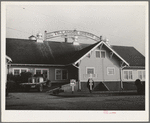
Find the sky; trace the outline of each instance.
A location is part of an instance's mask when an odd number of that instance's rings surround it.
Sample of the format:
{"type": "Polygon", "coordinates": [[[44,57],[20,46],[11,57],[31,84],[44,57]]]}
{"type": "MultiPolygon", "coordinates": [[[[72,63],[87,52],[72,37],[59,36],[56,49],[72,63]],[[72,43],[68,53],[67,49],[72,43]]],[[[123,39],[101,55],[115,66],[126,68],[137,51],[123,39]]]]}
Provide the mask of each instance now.
{"type": "MultiPolygon", "coordinates": [[[[6,38],[15,38],[28,39],[28,36],[35,35],[40,32],[40,33],[44,34],[44,31],[51,32],[61,30],[73,30],[75,29],[81,31],[85,31],[104,38],[108,39],[110,45],[133,46],[140,52],[145,56],[145,44],[146,36],[145,38],[146,33],[145,29],[146,25],[146,8],[145,4],[137,4],[133,3],[133,4],[127,3],[129,4],[124,4],[112,2],[111,3],[107,2],[104,3],[100,2],[92,3],[88,2],[76,3],[71,2],[66,4],[61,4],[58,2],[54,4],[50,3],[44,3],[40,4],[35,3],[29,4],[15,4],[6,6],[6,38]]],[[[78,42],[87,43],[94,43],[94,41],[84,37],[80,37],[78,42]]],[[[54,41],[64,41],[64,39],[56,38],[55,37],[54,41]]]]}

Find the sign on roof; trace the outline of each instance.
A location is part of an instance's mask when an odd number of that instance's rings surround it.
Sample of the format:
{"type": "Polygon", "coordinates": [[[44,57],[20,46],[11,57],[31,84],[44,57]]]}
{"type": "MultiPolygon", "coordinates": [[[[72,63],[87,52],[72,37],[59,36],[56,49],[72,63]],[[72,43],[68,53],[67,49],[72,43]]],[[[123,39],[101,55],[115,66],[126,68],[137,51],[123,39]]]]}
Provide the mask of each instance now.
{"type": "Polygon", "coordinates": [[[100,41],[100,37],[97,36],[91,33],[82,31],[72,30],[60,30],[62,31],[58,31],[47,33],[45,30],[45,40],[52,38],[59,37],[68,37],[81,36],[86,37],[92,39],[96,41],[100,41]]]}

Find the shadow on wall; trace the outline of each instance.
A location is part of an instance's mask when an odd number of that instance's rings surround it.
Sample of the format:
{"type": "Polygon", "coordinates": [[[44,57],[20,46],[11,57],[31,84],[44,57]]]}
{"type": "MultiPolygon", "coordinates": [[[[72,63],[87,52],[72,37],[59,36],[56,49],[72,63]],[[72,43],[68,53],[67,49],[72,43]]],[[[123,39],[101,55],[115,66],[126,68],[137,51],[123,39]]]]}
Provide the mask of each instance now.
{"type": "Polygon", "coordinates": [[[104,83],[101,82],[99,83],[95,86],[93,90],[96,91],[108,91],[108,90],[104,84],[104,83]]]}
{"type": "MultiPolygon", "coordinates": [[[[104,83],[102,82],[94,82],[94,86],[93,91],[108,91],[108,90],[104,83]]],[[[84,91],[89,91],[89,89],[87,87],[87,82],[81,82],[81,90],[84,91]]]]}

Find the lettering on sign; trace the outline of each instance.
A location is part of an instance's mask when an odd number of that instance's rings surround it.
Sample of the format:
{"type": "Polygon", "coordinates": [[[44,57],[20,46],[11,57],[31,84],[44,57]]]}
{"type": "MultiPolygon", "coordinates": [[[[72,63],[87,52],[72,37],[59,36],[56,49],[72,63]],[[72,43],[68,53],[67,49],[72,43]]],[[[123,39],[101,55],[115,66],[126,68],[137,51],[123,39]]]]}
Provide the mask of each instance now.
{"type": "Polygon", "coordinates": [[[76,80],[72,79],[70,81],[70,86],[76,86],[76,80]]]}
{"type": "Polygon", "coordinates": [[[105,109],[103,113],[106,114],[116,114],[116,112],[110,112],[109,110],[109,112],[106,110],[105,109]]]}
{"type": "Polygon", "coordinates": [[[82,31],[72,30],[62,30],[60,31],[51,32],[49,33],[45,32],[45,40],[52,38],[59,37],[68,36],[72,37],[77,36],[81,36],[86,37],[92,39],[96,41],[100,41],[100,37],[97,36],[91,33],[86,32],[82,31]]]}
{"type": "Polygon", "coordinates": [[[74,88],[76,85],[76,80],[72,79],[70,81],[70,85],[72,88],[72,94],[74,92],[74,88]]]}

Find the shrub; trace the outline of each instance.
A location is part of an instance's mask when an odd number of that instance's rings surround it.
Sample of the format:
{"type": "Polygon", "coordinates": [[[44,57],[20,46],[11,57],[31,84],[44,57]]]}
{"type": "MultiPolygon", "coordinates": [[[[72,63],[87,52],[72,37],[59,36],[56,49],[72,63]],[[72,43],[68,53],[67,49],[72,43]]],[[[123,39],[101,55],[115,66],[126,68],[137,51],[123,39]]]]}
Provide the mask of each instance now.
{"type": "Polygon", "coordinates": [[[138,78],[135,82],[135,84],[137,88],[137,93],[140,94],[144,94],[145,90],[145,85],[141,83],[141,82],[138,78]]]}
{"type": "Polygon", "coordinates": [[[22,72],[21,75],[14,75],[11,73],[7,75],[7,79],[8,79],[6,86],[8,87],[6,87],[8,91],[8,92],[12,92],[17,91],[20,89],[20,83],[23,83],[28,82],[28,77],[29,79],[32,75],[32,73],[28,72],[22,72]]]}
{"type": "Polygon", "coordinates": [[[32,73],[28,72],[22,72],[20,78],[21,83],[29,82],[28,81],[28,80],[32,75],[32,73]]]}
{"type": "Polygon", "coordinates": [[[16,82],[15,82],[11,80],[9,81],[7,81],[6,87],[7,85],[6,89],[7,87],[7,92],[13,92],[17,91],[17,86],[16,82]]]}

